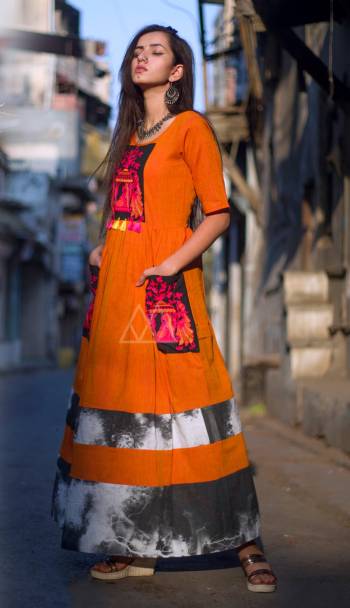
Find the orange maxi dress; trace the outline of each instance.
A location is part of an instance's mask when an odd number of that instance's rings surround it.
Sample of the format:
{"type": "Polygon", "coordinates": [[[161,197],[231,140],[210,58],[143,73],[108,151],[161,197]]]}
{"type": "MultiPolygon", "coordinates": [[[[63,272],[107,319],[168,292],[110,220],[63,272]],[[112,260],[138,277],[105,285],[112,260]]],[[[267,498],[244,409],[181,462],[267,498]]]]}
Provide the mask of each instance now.
{"type": "Polygon", "coordinates": [[[232,549],[259,536],[259,508],[231,380],[216,340],[206,306],[201,257],[171,276],[151,275],[140,288],[135,285],[144,269],[158,265],[177,250],[192,234],[188,221],[194,199],[198,195],[205,213],[228,207],[219,152],[213,134],[202,116],[193,110],[180,113],[165,130],[150,142],[138,144],[134,134],[114,175],[110,218],[100,267],[90,266],[92,295],[83,326],[80,352],[70,393],[63,438],[59,451],[52,495],[51,515],[62,529],[62,548],[84,552],[147,557],[182,557],[232,549]]]}

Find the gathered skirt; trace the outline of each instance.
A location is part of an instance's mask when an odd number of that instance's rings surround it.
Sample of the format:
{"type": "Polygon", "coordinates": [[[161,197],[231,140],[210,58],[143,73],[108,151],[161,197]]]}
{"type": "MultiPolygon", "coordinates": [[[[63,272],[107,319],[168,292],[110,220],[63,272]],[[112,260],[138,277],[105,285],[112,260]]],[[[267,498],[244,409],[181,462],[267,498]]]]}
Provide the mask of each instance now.
{"type": "MultiPolygon", "coordinates": [[[[192,556],[232,549],[260,535],[259,507],[234,392],[205,305],[202,269],[196,265],[169,277],[151,276],[143,287],[134,287],[135,279],[150,262],[146,259],[154,233],[145,227],[141,234],[116,229],[108,232],[100,269],[91,266],[91,299],[83,325],[80,352],[68,401],[63,436],[59,450],[52,494],[51,514],[62,530],[62,548],[84,552],[159,558],[192,556]]],[[[178,228],[163,246],[173,252],[185,238],[178,228]]]]}

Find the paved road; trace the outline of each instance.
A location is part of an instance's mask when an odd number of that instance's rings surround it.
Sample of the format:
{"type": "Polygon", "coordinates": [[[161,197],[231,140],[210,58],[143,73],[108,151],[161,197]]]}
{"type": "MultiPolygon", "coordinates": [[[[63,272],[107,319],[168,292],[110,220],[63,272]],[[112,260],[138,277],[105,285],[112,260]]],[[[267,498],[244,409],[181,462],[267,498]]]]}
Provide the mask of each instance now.
{"type": "Polygon", "coordinates": [[[0,455],[2,488],[0,510],[1,543],[0,608],[116,608],[161,608],[198,608],[209,603],[214,607],[253,608],[257,607],[290,608],[329,608],[334,605],[340,608],[350,607],[350,461],[346,458],[340,459],[336,451],[323,448],[320,442],[302,439],[295,431],[283,431],[284,427],[266,418],[247,418],[242,409],[249,452],[256,469],[256,482],[262,515],[265,549],[279,577],[279,590],[274,594],[255,594],[247,592],[241,571],[232,560],[232,554],[221,556],[204,570],[196,570],[210,565],[202,561],[187,563],[172,562],[173,567],[189,567],[193,570],[169,572],[161,562],[156,576],[143,579],[127,579],[108,585],[91,579],[87,572],[95,556],[62,550],[60,546],[60,531],[49,515],[50,502],[57,450],[61,438],[72,371],[47,370],[0,376],[0,455]]]}

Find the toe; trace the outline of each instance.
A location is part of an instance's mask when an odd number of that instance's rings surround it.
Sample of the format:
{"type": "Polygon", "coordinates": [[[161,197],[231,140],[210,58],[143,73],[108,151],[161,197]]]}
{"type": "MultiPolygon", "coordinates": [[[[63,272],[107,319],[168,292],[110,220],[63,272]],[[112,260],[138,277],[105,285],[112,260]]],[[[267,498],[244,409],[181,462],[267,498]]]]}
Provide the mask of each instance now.
{"type": "Polygon", "coordinates": [[[254,570],[258,570],[260,568],[256,567],[251,570],[248,574],[249,577],[250,575],[250,582],[253,584],[273,584],[275,581],[273,573],[260,573],[254,574],[254,570]]]}
{"type": "Polygon", "coordinates": [[[254,584],[273,584],[274,582],[274,578],[272,575],[264,574],[256,574],[258,575],[252,576],[251,581],[254,584]]]}
{"type": "Polygon", "coordinates": [[[116,566],[112,563],[106,562],[102,561],[104,562],[99,562],[94,565],[92,569],[100,572],[107,573],[114,571],[116,568],[116,566]]]}

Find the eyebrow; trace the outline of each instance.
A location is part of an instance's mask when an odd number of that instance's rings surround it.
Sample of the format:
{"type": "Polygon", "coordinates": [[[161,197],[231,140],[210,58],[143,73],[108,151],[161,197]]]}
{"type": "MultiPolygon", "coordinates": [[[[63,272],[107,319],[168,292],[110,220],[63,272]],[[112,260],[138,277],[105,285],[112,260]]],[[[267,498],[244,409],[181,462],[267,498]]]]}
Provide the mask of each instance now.
{"type": "MultiPolygon", "coordinates": [[[[160,43],[154,43],[150,44],[151,47],[158,46],[162,46],[165,50],[166,48],[166,47],[160,43]]],[[[144,46],[140,45],[139,45],[135,47],[135,51],[137,49],[141,49],[145,48],[144,46]]]]}

